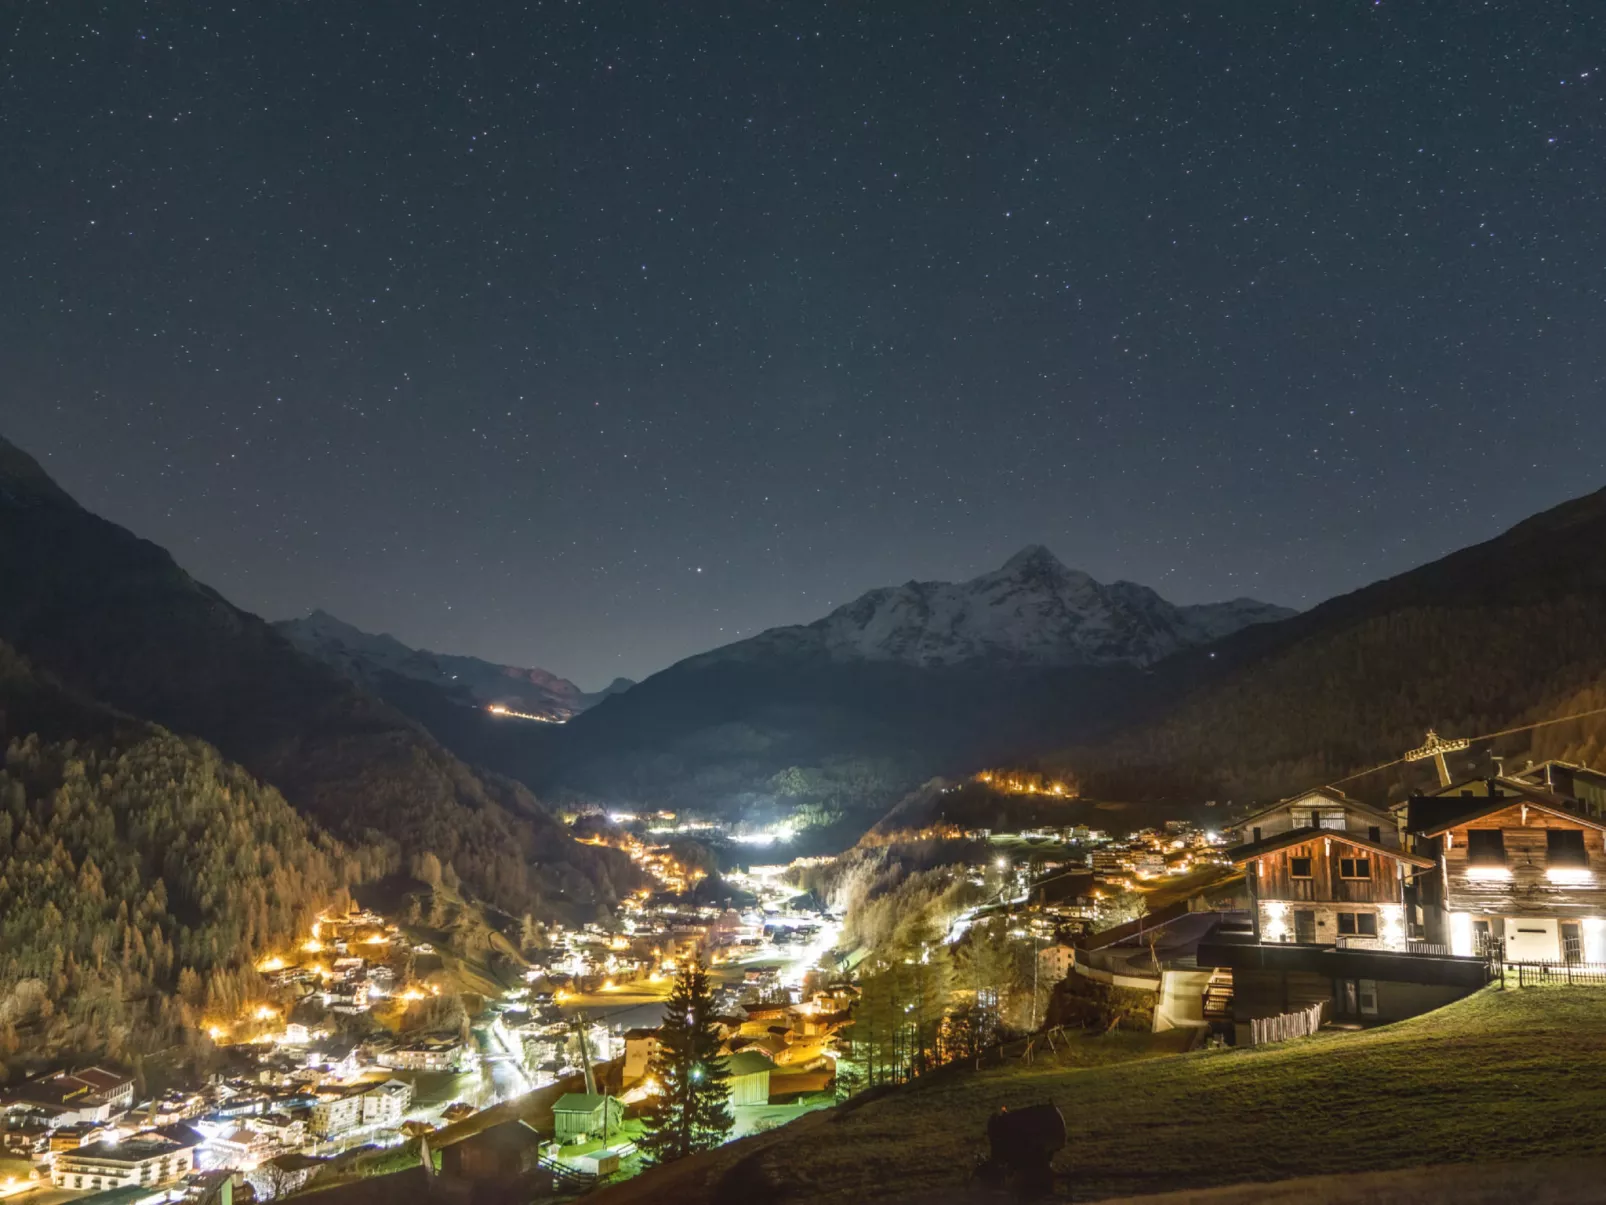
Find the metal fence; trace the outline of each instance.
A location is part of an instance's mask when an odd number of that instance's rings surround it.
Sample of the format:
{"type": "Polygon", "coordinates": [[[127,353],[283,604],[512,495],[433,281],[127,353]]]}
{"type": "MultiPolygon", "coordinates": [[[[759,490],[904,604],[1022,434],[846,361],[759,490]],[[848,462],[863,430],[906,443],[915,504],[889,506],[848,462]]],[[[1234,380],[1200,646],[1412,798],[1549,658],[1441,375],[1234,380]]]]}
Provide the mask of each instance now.
{"type": "Polygon", "coordinates": [[[1260,1045],[1314,1034],[1320,1029],[1326,1008],[1326,1002],[1317,1002],[1306,1008],[1295,1012],[1264,1018],[1255,1018],[1250,1021],[1250,1045],[1260,1045]]]}
{"type": "Polygon", "coordinates": [[[1502,987],[1557,986],[1606,986],[1606,963],[1592,963],[1574,962],[1550,963],[1498,962],[1493,972],[1502,987]]]}

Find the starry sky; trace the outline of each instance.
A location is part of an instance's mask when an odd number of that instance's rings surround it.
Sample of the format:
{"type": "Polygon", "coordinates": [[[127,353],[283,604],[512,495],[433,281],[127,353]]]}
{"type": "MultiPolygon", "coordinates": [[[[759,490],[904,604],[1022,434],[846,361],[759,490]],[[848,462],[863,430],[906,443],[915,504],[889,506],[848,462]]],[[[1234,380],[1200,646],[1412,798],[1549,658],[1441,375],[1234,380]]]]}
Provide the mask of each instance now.
{"type": "Polygon", "coordinates": [[[86,505],[169,548],[185,567],[244,607],[275,619],[319,608],[423,647],[544,666],[593,688],[777,623],[807,621],[874,585],[979,574],[1034,541],[1099,577],[1140,580],[1180,603],[1246,594],[1301,607],[1492,534],[1535,510],[1606,484],[1599,448],[1606,428],[1606,7],[1599,0],[1010,3],[553,2],[21,3],[0,27],[0,426],[86,505]]]}

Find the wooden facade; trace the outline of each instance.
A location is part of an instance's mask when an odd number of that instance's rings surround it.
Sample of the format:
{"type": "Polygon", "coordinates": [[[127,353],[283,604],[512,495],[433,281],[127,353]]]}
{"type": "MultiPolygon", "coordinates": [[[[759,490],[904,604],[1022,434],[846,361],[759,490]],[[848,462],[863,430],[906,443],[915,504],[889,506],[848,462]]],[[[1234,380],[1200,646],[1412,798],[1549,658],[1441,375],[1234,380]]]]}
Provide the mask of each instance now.
{"type": "Polygon", "coordinates": [[[1397,855],[1377,851],[1346,841],[1341,833],[1312,833],[1310,838],[1254,858],[1253,881],[1258,899],[1339,903],[1399,903],[1401,899],[1401,862],[1397,855]]]}
{"type": "Polygon", "coordinates": [[[1253,904],[1254,931],[1258,941],[1363,948],[1404,949],[1407,938],[1404,911],[1404,875],[1433,865],[1420,855],[1336,830],[1305,827],[1235,848],[1229,856],[1245,869],[1253,904]]]}
{"type": "Polygon", "coordinates": [[[1443,904],[1449,911],[1566,917],[1588,914],[1606,915],[1606,832],[1581,820],[1557,815],[1518,803],[1451,829],[1435,839],[1442,861],[1446,887],[1443,904]],[[1580,831],[1586,862],[1581,868],[1566,858],[1563,866],[1551,866],[1549,831],[1554,830],[1580,831]],[[1504,861],[1498,866],[1472,866],[1470,833],[1495,829],[1501,833],[1504,861]]]}
{"type": "Polygon", "coordinates": [[[1414,852],[1431,857],[1435,867],[1416,878],[1410,900],[1428,940],[1447,943],[1456,953],[1498,952],[1509,961],[1600,961],[1606,955],[1606,827],[1600,820],[1570,810],[1547,792],[1540,798],[1508,793],[1411,803],[1410,837],[1414,852]]]}
{"type": "Polygon", "coordinates": [[[1235,826],[1240,841],[1249,844],[1257,843],[1293,830],[1312,828],[1327,832],[1347,833],[1380,845],[1398,847],[1400,842],[1397,823],[1393,816],[1329,788],[1295,796],[1247,816],[1235,826]]]}

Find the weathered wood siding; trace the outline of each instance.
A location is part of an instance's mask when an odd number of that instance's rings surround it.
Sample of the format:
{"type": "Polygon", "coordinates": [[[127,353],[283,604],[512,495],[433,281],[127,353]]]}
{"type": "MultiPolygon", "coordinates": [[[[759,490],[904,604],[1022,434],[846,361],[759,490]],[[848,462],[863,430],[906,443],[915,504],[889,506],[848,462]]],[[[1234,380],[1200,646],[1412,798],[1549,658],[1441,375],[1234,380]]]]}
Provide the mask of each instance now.
{"type": "Polygon", "coordinates": [[[1336,833],[1324,835],[1314,829],[1312,840],[1266,854],[1255,860],[1256,886],[1258,899],[1347,903],[1398,903],[1401,898],[1398,859],[1390,855],[1360,850],[1343,842],[1336,833]],[[1344,879],[1340,873],[1343,858],[1364,858],[1370,861],[1370,876],[1365,879],[1344,879]],[[1292,876],[1292,860],[1301,857],[1311,858],[1312,878],[1298,880],[1292,876]]]}
{"type": "Polygon", "coordinates": [[[1442,905],[1449,911],[1505,915],[1576,917],[1583,915],[1606,915],[1606,833],[1546,812],[1516,804],[1452,830],[1447,851],[1442,849],[1448,889],[1442,905]],[[1592,881],[1584,883],[1554,883],[1548,878],[1547,831],[1551,829],[1582,830],[1592,881]],[[1469,830],[1502,830],[1509,879],[1474,878],[1469,872],[1469,830]]]}

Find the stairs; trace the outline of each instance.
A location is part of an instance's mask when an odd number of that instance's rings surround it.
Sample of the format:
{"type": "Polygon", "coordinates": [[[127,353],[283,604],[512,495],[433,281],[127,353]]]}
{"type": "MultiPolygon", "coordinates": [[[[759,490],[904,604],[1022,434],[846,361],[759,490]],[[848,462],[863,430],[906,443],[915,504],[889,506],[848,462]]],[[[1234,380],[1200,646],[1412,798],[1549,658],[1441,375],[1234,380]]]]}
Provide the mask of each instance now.
{"type": "Polygon", "coordinates": [[[1203,1014],[1206,1021],[1232,1021],[1233,977],[1230,969],[1217,967],[1213,971],[1211,977],[1204,990],[1203,999],[1203,1014]]]}

